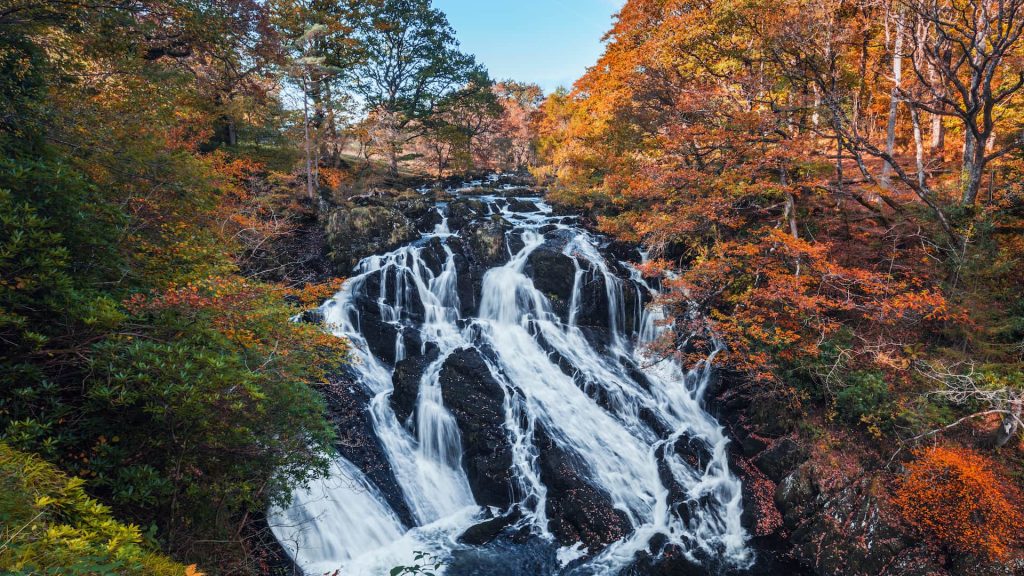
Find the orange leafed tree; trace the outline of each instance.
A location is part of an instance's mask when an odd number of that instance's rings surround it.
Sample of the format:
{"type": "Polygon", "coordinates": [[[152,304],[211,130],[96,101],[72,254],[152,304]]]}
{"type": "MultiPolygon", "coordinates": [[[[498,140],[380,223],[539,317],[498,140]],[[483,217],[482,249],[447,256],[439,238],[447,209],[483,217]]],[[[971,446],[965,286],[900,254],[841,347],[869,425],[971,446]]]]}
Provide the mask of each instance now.
{"type": "Polygon", "coordinates": [[[913,461],[907,465],[908,471],[896,490],[895,501],[906,520],[916,528],[933,537],[951,551],[967,554],[979,554],[994,560],[1005,561],[1020,551],[1021,534],[1024,529],[1024,514],[1021,513],[1019,495],[1008,479],[1001,477],[986,457],[967,449],[936,446],[919,451],[913,461]]]}

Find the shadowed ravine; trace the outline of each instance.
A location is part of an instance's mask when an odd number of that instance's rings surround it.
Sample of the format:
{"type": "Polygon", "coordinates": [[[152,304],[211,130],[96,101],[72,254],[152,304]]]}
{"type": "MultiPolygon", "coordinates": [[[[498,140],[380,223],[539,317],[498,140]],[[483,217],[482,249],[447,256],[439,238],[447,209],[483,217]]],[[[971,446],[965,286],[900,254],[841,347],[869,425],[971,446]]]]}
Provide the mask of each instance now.
{"type": "Polygon", "coordinates": [[[412,244],[363,260],[340,293],[321,307],[328,326],[354,343],[353,376],[372,398],[366,409],[396,492],[391,497],[354,463],[339,456],[329,477],[296,494],[291,507],[271,513],[274,534],[306,573],[385,574],[393,566],[411,562],[414,550],[430,552],[444,560],[447,574],[647,574],[654,565],[674,562],[696,573],[746,568],[754,561],[741,520],[741,484],[728,468],[726,436],[701,403],[711,375],[710,359],[688,373],[670,361],[649,362],[642,347],[661,331],[659,309],[651,304],[656,290],[600,246],[603,241],[534,199],[487,196],[471,201],[480,214],[449,229],[448,204],[437,205],[443,221],[412,244]]]}

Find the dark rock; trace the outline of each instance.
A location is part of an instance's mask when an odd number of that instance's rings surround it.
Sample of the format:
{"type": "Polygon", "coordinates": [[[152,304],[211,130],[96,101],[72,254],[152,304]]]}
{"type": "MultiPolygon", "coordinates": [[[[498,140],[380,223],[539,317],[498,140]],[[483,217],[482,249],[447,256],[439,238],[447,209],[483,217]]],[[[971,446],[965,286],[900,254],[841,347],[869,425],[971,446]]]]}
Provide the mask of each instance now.
{"type": "Polygon", "coordinates": [[[755,459],[754,464],[772,481],[778,483],[807,457],[806,452],[797,442],[790,438],[784,438],[775,442],[755,459]]]}
{"type": "Polygon", "coordinates": [[[670,456],[677,456],[700,476],[706,468],[712,457],[708,446],[700,439],[689,437],[681,437],[672,445],[662,445],[657,449],[658,471],[663,484],[668,488],[668,504],[674,510],[675,514],[686,522],[692,517],[703,509],[711,508],[715,505],[710,495],[706,495],[698,499],[692,499],[684,487],[680,486],[675,480],[670,468],[669,461],[670,456]]]}
{"type": "Polygon", "coordinates": [[[419,221],[431,215],[437,213],[434,205],[418,194],[398,198],[394,201],[393,207],[404,215],[410,220],[415,221],[419,221]]]}
{"type": "Polygon", "coordinates": [[[390,403],[398,421],[404,423],[412,416],[416,408],[421,377],[428,366],[437,359],[439,352],[438,347],[432,343],[427,343],[426,353],[420,354],[418,350],[409,351],[407,358],[396,364],[392,379],[394,389],[391,394],[390,403]]]}
{"type": "Polygon", "coordinates": [[[508,262],[510,256],[506,241],[506,230],[510,227],[501,217],[492,217],[484,220],[472,222],[464,227],[462,234],[467,250],[473,264],[486,268],[496,267],[508,262]]]}
{"type": "Polygon", "coordinates": [[[607,243],[603,250],[610,254],[613,258],[619,261],[630,262],[640,262],[642,254],[636,244],[627,242],[612,240],[607,243]]]}
{"type": "Polygon", "coordinates": [[[625,537],[631,532],[632,528],[625,514],[614,507],[608,495],[590,483],[585,474],[585,464],[556,444],[539,422],[535,429],[534,442],[539,452],[540,476],[547,489],[546,508],[550,530],[561,545],[571,545],[581,541],[593,556],[609,544],[625,537]]]}
{"type": "Polygon", "coordinates": [[[517,506],[508,514],[497,516],[470,527],[458,537],[458,542],[465,544],[476,546],[480,546],[488,543],[494,540],[503,531],[520,520],[524,516],[517,506]]]}
{"type": "Polygon", "coordinates": [[[330,210],[326,217],[325,229],[327,242],[331,249],[330,256],[339,272],[346,274],[363,258],[370,255],[384,253],[416,238],[418,234],[411,222],[397,209],[391,207],[370,205],[366,206],[343,207],[330,210]]]}
{"type": "Polygon", "coordinates": [[[322,325],[324,322],[324,314],[322,310],[318,308],[306,310],[299,315],[299,321],[304,323],[316,325],[322,325]]]}
{"type": "Polygon", "coordinates": [[[898,512],[894,511],[881,484],[871,477],[856,478],[827,492],[821,491],[815,478],[816,473],[811,466],[803,466],[779,484],[775,499],[782,510],[787,528],[791,530],[789,542],[794,547],[794,555],[820,576],[835,574],[862,576],[881,574],[946,574],[939,559],[902,527],[898,512]]]}
{"type": "Polygon", "coordinates": [[[399,329],[395,324],[382,321],[376,312],[376,308],[367,309],[360,314],[359,321],[360,332],[366,340],[370,352],[377,358],[389,363],[394,361],[396,354],[396,347],[399,329]]]}
{"type": "Polygon", "coordinates": [[[433,232],[437,226],[443,222],[443,215],[436,210],[430,210],[430,211],[416,219],[415,222],[417,230],[423,233],[433,232]]]}
{"type": "Polygon", "coordinates": [[[564,321],[568,321],[569,311],[575,279],[576,267],[574,260],[565,254],[555,245],[545,243],[530,253],[524,271],[533,281],[535,288],[544,294],[548,299],[554,312],[564,321]]]}
{"type": "Polygon", "coordinates": [[[683,550],[673,544],[663,544],[656,539],[652,539],[650,549],[636,554],[633,564],[619,573],[623,576],[706,576],[716,572],[687,558],[683,550]]]}
{"type": "Polygon", "coordinates": [[[420,255],[427,267],[436,275],[440,274],[444,267],[447,260],[447,253],[440,239],[435,237],[428,240],[423,246],[420,255]]]}
{"type": "Polygon", "coordinates": [[[510,211],[517,213],[526,213],[539,212],[541,209],[532,201],[513,198],[509,200],[508,207],[510,211]]]}
{"type": "Polygon", "coordinates": [[[327,407],[328,416],[337,434],[336,447],[340,454],[360,468],[381,492],[406,526],[414,525],[413,517],[405,502],[404,496],[391,468],[386,453],[375,435],[372,421],[367,408],[372,394],[343,372],[329,375],[328,383],[322,391],[327,407]]]}
{"type": "Polygon", "coordinates": [[[468,317],[476,313],[482,284],[482,278],[486,270],[480,266],[473,263],[467,255],[468,250],[466,244],[461,238],[452,237],[448,239],[447,244],[452,251],[457,274],[456,283],[456,289],[459,299],[461,317],[468,317]]]}
{"type": "Polygon", "coordinates": [[[453,352],[443,363],[440,374],[443,401],[457,422],[462,436],[463,450],[463,463],[474,497],[479,504],[504,508],[509,507],[513,501],[512,449],[505,426],[505,390],[494,378],[479,351],[473,348],[465,348],[453,352]]]}
{"type": "Polygon", "coordinates": [[[488,212],[487,207],[482,201],[476,199],[466,198],[458,198],[450,202],[447,206],[448,225],[451,232],[458,232],[466,225],[471,222],[486,216],[488,212]]]}
{"type": "Polygon", "coordinates": [[[581,290],[579,298],[579,307],[576,318],[577,325],[608,328],[609,301],[604,277],[599,270],[588,269],[584,273],[581,283],[581,290]]]}

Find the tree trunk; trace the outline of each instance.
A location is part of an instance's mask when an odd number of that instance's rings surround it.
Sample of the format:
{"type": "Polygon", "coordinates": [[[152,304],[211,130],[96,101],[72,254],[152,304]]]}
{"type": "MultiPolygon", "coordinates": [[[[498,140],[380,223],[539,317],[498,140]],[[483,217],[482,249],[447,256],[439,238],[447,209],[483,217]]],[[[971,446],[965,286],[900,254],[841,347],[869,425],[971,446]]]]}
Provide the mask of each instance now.
{"type": "MultiPolygon", "coordinates": [[[[937,153],[941,154],[945,146],[945,127],[942,114],[932,114],[931,119],[931,130],[930,149],[933,156],[937,153]]],[[[944,82],[934,62],[929,62],[929,82],[934,86],[939,96],[944,96],[946,93],[944,82]]],[[[948,64],[952,56],[951,51],[947,49],[943,51],[941,56],[943,64],[948,64]]],[[[936,105],[942,110],[946,107],[940,103],[936,105]]],[[[936,46],[936,53],[940,49],[936,46]]]]}
{"type": "Polygon", "coordinates": [[[399,155],[399,147],[397,143],[394,142],[389,145],[389,176],[397,177],[399,173],[398,159],[399,155]]]}
{"type": "Polygon", "coordinates": [[[307,85],[306,74],[304,71],[302,81],[304,123],[305,158],[306,178],[307,196],[311,199],[315,198],[313,183],[313,179],[311,149],[310,137],[308,92],[307,85]]]}
{"type": "Polygon", "coordinates": [[[1011,403],[1010,408],[1011,414],[1006,415],[997,429],[993,441],[995,447],[1000,448],[1004,446],[1017,435],[1020,429],[1020,425],[1022,413],[1022,405],[1024,405],[1024,400],[1017,400],[1011,403]]]}
{"type": "Polygon", "coordinates": [[[933,155],[938,151],[940,154],[945,144],[945,132],[942,115],[933,114],[931,118],[931,137],[930,148],[933,155]]]}
{"type": "MultiPolygon", "coordinates": [[[[894,44],[892,67],[894,85],[891,92],[885,151],[891,158],[894,154],[896,124],[897,122],[898,108],[900,100],[899,91],[902,79],[902,71],[904,36],[904,18],[901,12],[897,17],[894,44]]],[[[880,182],[883,188],[889,188],[891,184],[891,176],[892,166],[886,161],[883,165],[880,182]]]]}
{"type": "Polygon", "coordinates": [[[985,150],[978,142],[972,131],[968,129],[965,136],[962,169],[962,205],[974,205],[981,184],[984,167],[985,150]]]}
{"type": "Polygon", "coordinates": [[[915,146],[915,159],[918,185],[923,188],[926,184],[926,176],[924,158],[924,148],[919,109],[911,105],[910,112],[912,121],[915,146]]]}

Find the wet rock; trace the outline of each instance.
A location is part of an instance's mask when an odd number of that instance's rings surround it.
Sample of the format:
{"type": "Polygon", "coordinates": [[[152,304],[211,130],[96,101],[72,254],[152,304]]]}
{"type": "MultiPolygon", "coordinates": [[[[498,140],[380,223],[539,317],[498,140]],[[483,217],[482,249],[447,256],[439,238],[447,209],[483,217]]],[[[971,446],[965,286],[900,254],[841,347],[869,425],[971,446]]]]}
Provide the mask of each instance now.
{"type": "Polygon", "coordinates": [[[621,572],[621,576],[703,576],[719,573],[712,567],[703,566],[689,559],[678,545],[667,543],[664,538],[655,536],[650,543],[648,549],[637,553],[633,563],[621,572]]]}
{"type": "Polygon", "coordinates": [[[371,393],[343,371],[329,376],[328,382],[322,391],[327,407],[328,416],[337,434],[336,447],[340,454],[360,468],[381,492],[402,522],[410,526],[415,524],[405,501],[404,496],[391,468],[385,451],[376,436],[367,406],[372,397],[371,393]]]}
{"type": "Polygon", "coordinates": [[[712,459],[712,455],[707,445],[699,439],[691,437],[681,437],[672,445],[661,445],[656,452],[659,476],[662,482],[668,489],[668,503],[675,513],[679,517],[685,522],[697,514],[701,513],[702,508],[713,508],[714,504],[710,495],[706,495],[696,500],[692,498],[684,486],[680,485],[673,474],[669,461],[678,458],[692,471],[695,478],[701,477],[708,464],[712,459]]]}
{"type": "Polygon", "coordinates": [[[304,310],[299,316],[298,320],[301,322],[314,325],[322,325],[324,322],[324,314],[322,310],[318,308],[304,310]]]}
{"type": "Polygon", "coordinates": [[[458,542],[465,544],[476,546],[480,546],[488,543],[494,540],[503,531],[523,518],[523,514],[517,506],[511,513],[493,517],[469,528],[458,537],[458,542]]]}
{"type": "Polygon", "coordinates": [[[424,262],[435,276],[441,273],[447,260],[447,253],[440,239],[435,237],[428,240],[422,247],[420,255],[424,262]]]}
{"type": "Polygon", "coordinates": [[[457,198],[449,203],[447,207],[448,224],[449,228],[452,232],[458,232],[465,226],[471,222],[486,216],[488,212],[486,204],[477,199],[465,198],[457,198]]]}
{"type": "Polygon", "coordinates": [[[427,367],[436,360],[439,354],[438,346],[432,343],[427,343],[426,352],[422,354],[417,350],[413,350],[407,358],[397,363],[392,377],[393,389],[390,399],[390,403],[398,421],[404,423],[408,421],[415,411],[417,403],[420,380],[427,367]]]}
{"type": "Polygon", "coordinates": [[[422,233],[426,233],[433,232],[437,226],[443,222],[443,215],[436,210],[430,210],[425,214],[415,219],[416,229],[422,233]]]}
{"type": "Polygon", "coordinates": [[[395,361],[397,340],[399,333],[399,328],[394,324],[382,321],[375,310],[367,309],[361,313],[359,320],[360,332],[366,340],[369,349],[377,358],[389,363],[395,361]]]}
{"type": "Polygon", "coordinates": [[[467,318],[476,313],[479,302],[479,298],[483,274],[487,271],[480,266],[473,263],[467,255],[468,250],[464,241],[459,237],[448,238],[448,246],[452,251],[457,274],[456,283],[456,289],[459,299],[461,317],[467,318]]]}
{"type": "Polygon", "coordinates": [[[446,563],[446,574],[469,576],[547,576],[566,573],[558,568],[557,549],[548,539],[530,534],[527,527],[513,535],[503,534],[479,547],[460,547],[452,552],[450,561],[446,563]]]}
{"type": "Polygon", "coordinates": [[[510,226],[499,216],[494,216],[482,220],[472,222],[464,227],[462,235],[472,263],[484,268],[490,268],[502,265],[508,261],[510,257],[506,241],[506,231],[510,226]]]}
{"type": "Polygon", "coordinates": [[[626,515],[614,507],[608,495],[590,483],[583,472],[585,465],[555,443],[539,422],[535,429],[534,442],[539,452],[540,476],[547,489],[546,512],[549,519],[549,529],[561,545],[571,545],[581,541],[593,556],[609,544],[627,536],[632,529],[626,515]]]}
{"type": "Polygon", "coordinates": [[[400,285],[404,284],[402,307],[402,317],[416,321],[422,321],[424,317],[425,307],[415,286],[411,271],[400,266],[388,266],[364,278],[362,287],[355,300],[362,314],[367,314],[378,316],[382,314],[378,300],[383,296],[389,305],[397,302],[400,285]]]}
{"type": "Polygon", "coordinates": [[[325,229],[327,242],[330,247],[330,257],[339,273],[347,274],[363,258],[370,255],[384,253],[416,238],[418,233],[407,217],[394,207],[369,205],[365,206],[341,207],[330,210],[326,217],[325,229]]]}
{"type": "Polygon", "coordinates": [[[573,259],[562,253],[561,249],[550,243],[545,243],[530,253],[524,271],[533,281],[535,287],[547,297],[551,304],[553,311],[564,321],[568,321],[569,311],[575,279],[576,267],[573,259]]]}
{"type": "Polygon", "coordinates": [[[475,498],[480,505],[508,508],[513,501],[512,450],[505,425],[504,401],[505,395],[503,387],[494,379],[480,352],[473,348],[463,348],[452,353],[443,363],[440,374],[443,401],[454,417],[462,434],[463,454],[462,462],[475,498]]]}
{"type": "Polygon", "coordinates": [[[605,278],[598,270],[588,269],[584,272],[581,284],[576,321],[578,325],[607,328],[609,306],[605,278]]]}
{"type": "Polygon", "coordinates": [[[790,438],[784,438],[773,444],[756,457],[754,463],[768,478],[777,483],[781,481],[789,472],[797,467],[807,457],[806,452],[797,442],[790,438]]]}
{"type": "Polygon", "coordinates": [[[509,200],[508,207],[509,210],[516,213],[529,213],[538,212],[542,210],[533,202],[528,200],[514,198],[509,200]]]}
{"type": "Polygon", "coordinates": [[[611,240],[603,247],[603,251],[607,252],[610,256],[616,260],[626,262],[639,262],[642,257],[640,249],[633,243],[611,240]]]}

